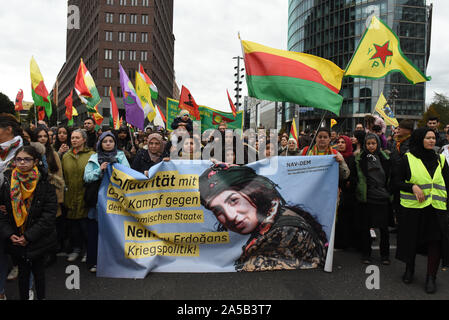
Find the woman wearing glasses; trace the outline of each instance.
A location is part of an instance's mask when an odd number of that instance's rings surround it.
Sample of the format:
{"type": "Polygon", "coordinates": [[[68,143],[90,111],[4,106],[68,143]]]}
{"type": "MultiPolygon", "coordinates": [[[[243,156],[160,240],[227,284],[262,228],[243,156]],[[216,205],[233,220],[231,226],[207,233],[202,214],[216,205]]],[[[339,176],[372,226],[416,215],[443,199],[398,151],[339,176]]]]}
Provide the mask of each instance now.
{"type": "Polygon", "coordinates": [[[0,205],[6,206],[6,214],[0,214],[0,237],[7,239],[7,251],[17,259],[19,268],[19,293],[22,300],[29,300],[29,285],[31,272],[33,272],[37,299],[45,299],[45,255],[56,247],[56,235],[55,220],[57,208],[57,199],[55,189],[47,180],[47,171],[39,166],[41,159],[40,153],[32,146],[26,146],[17,150],[13,161],[15,165],[15,169],[8,169],[4,174],[4,181],[0,191],[0,205]]]}

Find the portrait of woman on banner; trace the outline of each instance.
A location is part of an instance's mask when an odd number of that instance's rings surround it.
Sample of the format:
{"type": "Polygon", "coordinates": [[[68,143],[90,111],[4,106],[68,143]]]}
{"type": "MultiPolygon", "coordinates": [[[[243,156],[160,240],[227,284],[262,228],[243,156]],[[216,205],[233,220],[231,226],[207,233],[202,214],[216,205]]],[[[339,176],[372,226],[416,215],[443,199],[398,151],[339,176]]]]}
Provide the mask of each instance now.
{"type": "Polygon", "coordinates": [[[324,266],[327,248],[327,239],[322,227],[313,216],[298,205],[291,205],[287,203],[278,191],[278,186],[269,179],[256,173],[252,168],[244,166],[230,165],[223,163],[213,165],[200,176],[200,194],[202,206],[213,212],[220,225],[219,231],[228,230],[243,235],[249,235],[247,242],[243,247],[241,256],[235,262],[235,271],[260,271],[290,269],[310,269],[324,266]]]}

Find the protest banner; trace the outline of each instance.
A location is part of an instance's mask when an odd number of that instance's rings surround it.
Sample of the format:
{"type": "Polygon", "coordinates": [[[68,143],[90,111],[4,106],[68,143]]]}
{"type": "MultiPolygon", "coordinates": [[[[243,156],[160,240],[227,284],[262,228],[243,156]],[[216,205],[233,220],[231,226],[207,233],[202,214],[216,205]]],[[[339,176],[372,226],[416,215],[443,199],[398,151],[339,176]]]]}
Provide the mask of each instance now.
{"type": "Polygon", "coordinates": [[[333,256],[326,253],[329,242],[333,241],[332,229],[335,216],[338,185],[338,164],[332,156],[274,157],[242,166],[218,164],[203,160],[174,160],[159,163],[151,168],[147,177],[140,173],[119,164],[110,165],[103,178],[99,193],[98,209],[99,215],[99,244],[97,276],[117,278],[144,278],[151,272],[225,272],[323,268],[333,256]],[[276,172],[268,170],[271,161],[277,161],[276,172]]]}
{"type": "MultiPolygon", "coordinates": [[[[243,131],[243,124],[244,112],[242,111],[237,112],[235,119],[233,113],[229,113],[220,111],[212,108],[199,105],[199,111],[201,119],[201,134],[208,129],[218,129],[218,125],[223,121],[227,123],[227,129],[239,129],[243,131]]],[[[168,98],[167,101],[167,130],[172,131],[171,125],[175,118],[178,117],[181,110],[178,106],[179,102],[175,100],[168,98]]],[[[194,120],[194,117],[190,117],[194,120]]]]}

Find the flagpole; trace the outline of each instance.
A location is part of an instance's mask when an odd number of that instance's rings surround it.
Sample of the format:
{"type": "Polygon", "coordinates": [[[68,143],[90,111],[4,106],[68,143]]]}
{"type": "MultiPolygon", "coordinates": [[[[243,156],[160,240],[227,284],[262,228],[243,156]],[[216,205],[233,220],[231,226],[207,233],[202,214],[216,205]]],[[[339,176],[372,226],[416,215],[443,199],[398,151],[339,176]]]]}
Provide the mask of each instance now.
{"type": "MultiPolygon", "coordinates": [[[[307,154],[308,156],[311,150],[312,146],[316,139],[316,135],[318,134],[315,133],[311,142],[308,148],[306,156],[307,154]]],[[[322,123],[323,122],[326,115],[327,115],[327,111],[326,109],[321,119],[317,130],[321,127],[322,123]]]]}

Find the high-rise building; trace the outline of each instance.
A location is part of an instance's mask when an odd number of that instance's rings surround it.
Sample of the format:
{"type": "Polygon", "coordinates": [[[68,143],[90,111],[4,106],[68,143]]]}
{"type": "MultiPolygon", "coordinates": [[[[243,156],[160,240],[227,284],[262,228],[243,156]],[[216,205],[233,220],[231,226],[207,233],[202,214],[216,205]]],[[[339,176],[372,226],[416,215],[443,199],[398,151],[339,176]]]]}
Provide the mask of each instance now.
{"type": "MultiPolygon", "coordinates": [[[[400,39],[401,48],[404,54],[425,74],[429,56],[432,7],[426,4],[426,0],[379,0],[375,1],[361,0],[289,0],[288,43],[288,50],[308,53],[331,60],[341,68],[345,69],[351,58],[373,14],[388,24],[400,39]]],[[[340,94],[344,97],[339,120],[342,129],[349,128],[354,128],[356,123],[362,122],[364,116],[372,113],[381,93],[388,99],[396,114],[398,119],[420,119],[425,109],[425,83],[413,85],[399,72],[394,72],[382,79],[373,80],[344,77],[340,94]]],[[[322,112],[316,109],[301,114],[299,123],[308,123],[315,126],[322,112]]]]}
{"type": "MultiPolygon", "coordinates": [[[[173,0],[68,0],[68,9],[75,7],[79,12],[80,21],[79,28],[68,28],[67,32],[66,55],[66,61],[58,75],[58,122],[66,121],[64,101],[73,88],[81,57],[93,77],[102,100],[98,107],[99,111],[105,118],[104,125],[108,125],[109,113],[109,90],[111,86],[122,116],[125,112],[123,104],[119,73],[119,60],[133,84],[135,79],[135,74],[141,62],[146,72],[157,87],[159,92],[158,105],[165,111],[166,97],[172,97],[174,89],[174,48],[173,21],[173,0]]],[[[78,121],[81,121],[87,117],[86,110],[77,97],[74,90],[74,104],[80,114],[78,121]]]]}

